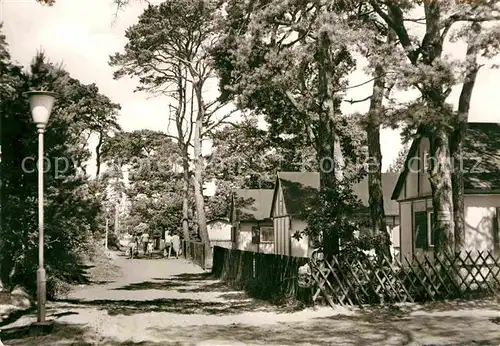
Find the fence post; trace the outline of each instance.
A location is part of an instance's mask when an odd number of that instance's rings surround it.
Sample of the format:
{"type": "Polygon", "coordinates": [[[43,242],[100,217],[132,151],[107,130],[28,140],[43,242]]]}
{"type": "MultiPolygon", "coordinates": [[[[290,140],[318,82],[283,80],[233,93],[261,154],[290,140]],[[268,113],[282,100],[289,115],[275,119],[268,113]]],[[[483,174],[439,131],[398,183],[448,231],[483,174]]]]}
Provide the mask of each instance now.
{"type": "Polygon", "coordinates": [[[256,264],[255,253],[253,253],[252,256],[252,278],[255,278],[256,270],[256,264]]]}

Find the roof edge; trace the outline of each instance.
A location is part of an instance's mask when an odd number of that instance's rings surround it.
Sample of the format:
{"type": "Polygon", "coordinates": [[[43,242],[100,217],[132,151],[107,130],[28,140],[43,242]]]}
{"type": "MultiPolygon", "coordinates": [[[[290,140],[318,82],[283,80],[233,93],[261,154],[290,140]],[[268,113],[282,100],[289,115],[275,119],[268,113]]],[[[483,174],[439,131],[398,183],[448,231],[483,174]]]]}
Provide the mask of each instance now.
{"type": "Polygon", "coordinates": [[[276,176],[275,183],[273,191],[273,196],[272,201],[271,208],[269,216],[271,219],[273,216],[274,210],[276,202],[278,187],[280,186],[279,181],[280,180],[279,175],[278,177],[279,171],[276,176]]]}
{"type": "Polygon", "coordinates": [[[230,220],[228,218],[218,217],[216,218],[214,218],[207,221],[207,224],[219,221],[223,221],[229,223],[230,223],[230,220]]]}
{"type": "Polygon", "coordinates": [[[414,139],[406,157],[403,170],[399,176],[391,196],[391,200],[396,200],[399,196],[409,171],[409,163],[410,159],[414,157],[415,152],[419,146],[422,139],[421,130],[416,131],[418,136],[414,139]]]}

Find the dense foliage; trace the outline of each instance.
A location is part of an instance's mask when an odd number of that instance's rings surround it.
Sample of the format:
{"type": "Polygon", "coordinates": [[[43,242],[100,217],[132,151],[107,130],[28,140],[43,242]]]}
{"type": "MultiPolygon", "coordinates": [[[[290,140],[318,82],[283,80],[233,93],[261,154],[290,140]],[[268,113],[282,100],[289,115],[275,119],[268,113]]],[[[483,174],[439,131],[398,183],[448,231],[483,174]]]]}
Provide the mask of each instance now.
{"type": "Polygon", "coordinates": [[[193,191],[198,233],[210,254],[206,217],[205,199],[203,195],[204,175],[204,161],[202,153],[202,143],[208,134],[217,128],[232,112],[219,116],[225,104],[219,98],[210,96],[208,89],[215,76],[207,49],[217,40],[219,9],[217,0],[169,0],[157,5],[149,5],[140,16],[138,23],[128,28],[125,35],[128,40],[123,53],[117,53],[110,58],[110,65],[118,68],[113,77],[133,76],[140,77],[137,89],[155,95],[162,95],[170,97],[172,101],[168,108],[169,112],[169,137],[175,139],[182,157],[183,185],[183,234],[185,239],[189,237],[187,220],[190,207],[188,202],[189,190],[193,191]],[[191,147],[194,153],[189,153],[191,147]]]}
{"type": "MultiPolygon", "coordinates": [[[[385,230],[381,176],[380,128],[384,125],[395,127],[403,124],[403,134],[417,133],[430,139],[430,156],[435,159],[428,166],[433,198],[433,228],[437,234],[435,248],[439,252],[460,251],[464,245],[463,171],[452,169],[452,160],[460,160],[474,85],[480,68],[489,64],[488,60],[497,56],[500,50],[500,3],[496,1],[390,1],[378,0],[344,1],[262,0],[182,1],[167,1],[159,6],[149,6],[135,26],[126,33],[131,42],[126,48],[126,54],[114,56],[114,63],[121,66],[120,73],[141,77],[141,86],[152,91],[173,94],[180,102],[174,114],[185,113],[185,101],[196,94],[197,112],[191,111],[190,126],[196,122],[194,134],[194,169],[193,183],[199,220],[204,220],[204,201],[202,197],[203,171],[200,141],[204,133],[199,129],[219,125],[204,118],[209,105],[233,101],[241,110],[250,110],[259,116],[263,116],[269,125],[265,142],[261,142],[257,131],[227,128],[214,135],[215,147],[209,169],[222,185],[222,193],[229,191],[230,186],[264,186],[268,181],[267,176],[257,178],[255,172],[264,171],[269,175],[277,166],[268,162],[255,162],[261,144],[273,148],[290,146],[290,153],[299,148],[313,148],[317,163],[324,158],[338,158],[333,143],[338,140],[348,160],[359,161],[368,155],[374,172],[368,172],[372,227],[385,236],[385,230]],[[214,103],[203,100],[201,74],[213,69],[217,71],[222,95],[214,103]],[[369,110],[359,117],[348,117],[340,110],[343,102],[370,102],[369,110]],[[372,94],[360,100],[346,100],[347,90],[373,82],[372,94]],[[451,56],[445,53],[445,46],[458,41],[467,44],[464,54],[451,56]],[[356,86],[349,85],[350,76],[356,70],[363,70],[371,79],[356,86]],[[237,163],[237,173],[230,167],[213,169],[218,156],[228,163],[237,163]],[[452,104],[449,97],[456,86],[461,87],[457,106],[452,104]],[[184,39],[210,38],[198,41],[199,45],[176,44],[184,39]],[[401,98],[401,91],[415,91],[418,96],[409,100],[401,98]],[[254,155],[233,157],[227,153],[242,149],[254,155]],[[251,139],[258,145],[247,149],[238,142],[251,139]],[[354,124],[360,124],[366,134],[365,139],[359,131],[352,131],[354,124]],[[198,90],[186,97],[187,84],[198,90]],[[227,149],[217,136],[228,136],[227,149]],[[191,78],[189,83],[177,82],[189,74],[191,78]],[[170,81],[175,86],[167,92],[164,88],[170,81]],[[352,150],[366,145],[368,152],[352,150]],[[202,54],[189,55],[200,46],[202,54]],[[211,48],[212,62],[208,56],[207,47],[211,48]],[[228,177],[240,173],[244,178],[228,177]],[[208,13],[206,22],[199,19],[208,13]],[[184,31],[201,35],[184,35],[184,31]],[[170,56],[165,61],[161,54],[170,56]]],[[[324,193],[340,185],[336,174],[321,172],[321,187],[324,193]]],[[[114,0],[120,8],[133,0],[114,0]]],[[[356,165],[352,175],[366,173],[356,165]]],[[[183,141],[185,152],[189,142],[183,141]]]]}
{"type": "Polygon", "coordinates": [[[35,162],[37,155],[37,139],[36,128],[31,119],[28,99],[22,94],[29,90],[49,89],[55,91],[58,95],[45,135],[45,262],[48,275],[48,293],[53,296],[57,281],[84,280],[83,273],[80,266],[82,255],[88,253],[93,239],[99,236],[102,229],[101,203],[96,194],[95,187],[84,173],[83,166],[90,156],[87,144],[89,132],[97,127],[105,131],[107,124],[100,122],[98,113],[89,109],[105,108],[111,122],[116,122],[116,107],[92,85],[84,85],[72,77],[63,69],[49,62],[42,52],[35,56],[27,73],[10,62],[7,48],[3,35],[0,40],[2,88],[0,92],[1,132],[1,196],[0,277],[3,284],[9,287],[20,284],[30,289],[34,289],[38,260],[37,173],[35,162]]]}
{"type": "Polygon", "coordinates": [[[182,217],[182,175],[180,171],[181,159],[177,145],[168,137],[164,133],[147,130],[137,130],[139,131],[117,133],[114,137],[109,137],[103,144],[103,160],[107,167],[106,172],[103,178],[111,188],[108,195],[111,211],[120,202],[118,198],[113,198],[113,191],[125,194],[130,204],[130,208],[124,218],[123,222],[130,233],[137,232],[147,232],[151,235],[161,235],[166,231],[179,232],[180,221],[182,217]],[[124,169],[128,172],[128,182],[122,185],[112,184],[114,178],[118,177],[118,181],[124,181],[124,169]]]}
{"type": "Polygon", "coordinates": [[[212,143],[212,152],[207,158],[206,177],[215,181],[216,187],[216,195],[208,199],[209,218],[226,217],[229,213],[231,190],[237,188],[262,189],[273,189],[277,171],[317,171],[314,148],[301,146],[297,144],[301,139],[273,137],[271,132],[258,127],[256,116],[246,116],[235,125],[228,125],[216,131],[211,135],[212,143]]]}
{"type": "MultiPolygon", "coordinates": [[[[265,116],[271,128],[279,133],[300,134],[317,150],[318,160],[332,154],[331,143],[335,137],[350,136],[338,125],[343,122],[340,102],[359,102],[345,99],[349,76],[355,68],[361,69],[361,61],[356,61],[355,57],[365,57],[364,71],[374,77],[363,84],[373,81],[373,94],[359,101],[370,101],[370,109],[365,120],[369,157],[376,171],[369,174],[370,198],[372,220],[379,223],[380,234],[385,235],[381,178],[380,125],[405,123],[405,132],[418,130],[431,140],[431,156],[436,157],[437,165],[429,170],[433,194],[434,228],[439,235],[436,242],[436,251],[450,251],[460,249],[463,244],[463,184],[461,172],[451,172],[451,157],[459,157],[476,76],[480,66],[477,62],[478,57],[490,58],[498,53],[499,9],[498,2],[411,2],[362,1],[356,2],[304,1],[240,1],[226,0],[225,5],[228,14],[224,24],[224,37],[213,51],[214,59],[226,97],[234,99],[240,107],[251,109],[265,116]],[[465,56],[450,57],[444,53],[444,43],[460,40],[468,44],[465,56]],[[453,87],[462,84],[457,113],[447,99],[453,87]],[[405,102],[394,91],[416,90],[421,96],[405,102]]],[[[322,174],[323,187],[330,189],[336,185],[331,177],[322,174]]]]}

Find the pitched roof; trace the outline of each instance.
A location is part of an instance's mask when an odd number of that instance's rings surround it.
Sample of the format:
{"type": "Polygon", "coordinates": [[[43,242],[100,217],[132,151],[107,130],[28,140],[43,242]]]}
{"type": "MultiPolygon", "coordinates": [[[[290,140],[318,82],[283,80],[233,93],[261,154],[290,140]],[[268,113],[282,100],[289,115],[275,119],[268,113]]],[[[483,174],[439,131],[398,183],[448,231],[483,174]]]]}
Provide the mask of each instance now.
{"type": "MultiPolygon", "coordinates": [[[[281,184],[288,214],[296,214],[303,210],[305,203],[312,195],[316,193],[320,186],[320,174],[317,172],[278,172],[278,179],[281,184]]],[[[384,201],[384,211],[386,215],[399,215],[399,207],[397,202],[391,200],[391,194],[398,178],[398,173],[382,173],[382,185],[384,201]]],[[[367,208],[369,205],[369,200],[368,177],[366,177],[361,181],[353,186],[353,190],[356,195],[367,208]]]]}
{"type": "MultiPolygon", "coordinates": [[[[398,179],[399,175],[398,173],[382,173],[382,189],[384,201],[384,211],[385,215],[399,215],[399,206],[398,202],[391,199],[391,195],[393,191],[395,185],[398,179]]],[[[366,176],[363,180],[353,186],[354,192],[361,201],[364,206],[369,207],[369,194],[368,177],[366,176]]]]}
{"type": "MultiPolygon", "coordinates": [[[[464,193],[472,194],[475,193],[500,193],[500,124],[496,123],[468,123],[468,127],[463,142],[463,157],[462,162],[454,163],[454,168],[464,170],[464,193]]],[[[416,155],[421,140],[424,136],[420,133],[417,133],[418,137],[413,142],[409,150],[405,163],[404,168],[399,177],[391,197],[393,199],[397,199],[404,185],[405,180],[409,170],[409,160],[416,155]]]]}
{"type": "Polygon", "coordinates": [[[217,217],[219,218],[214,218],[207,221],[206,223],[209,224],[219,222],[228,223],[230,222],[229,219],[221,217],[217,217]]]}
{"type": "Polygon", "coordinates": [[[298,213],[304,209],[306,203],[312,195],[316,193],[320,186],[320,176],[319,172],[277,172],[277,182],[280,183],[283,194],[287,212],[290,214],[294,214],[298,213]]]}
{"type": "Polygon", "coordinates": [[[233,206],[236,210],[237,217],[242,221],[263,220],[269,218],[269,211],[271,207],[274,189],[233,189],[233,206]]]}
{"type": "MultiPolygon", "coordinates": [[[[496,123],[469,123],[463,145],[464,159],[463,167],[467,171],[464,174],[464,188],[466,192],[472,193],[476,191],[487,192],[492,192],[500,190],[500,124],[496,123]]],[[[459,169],[458,164],[454,167],[459,169]]]]}

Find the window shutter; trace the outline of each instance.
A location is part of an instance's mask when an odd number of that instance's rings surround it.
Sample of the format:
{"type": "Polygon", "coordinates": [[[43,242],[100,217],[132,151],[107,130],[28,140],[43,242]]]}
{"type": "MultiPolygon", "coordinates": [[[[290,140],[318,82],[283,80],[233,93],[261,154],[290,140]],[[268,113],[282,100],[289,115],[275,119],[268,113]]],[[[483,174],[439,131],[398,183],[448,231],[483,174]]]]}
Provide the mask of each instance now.
{"type": "Polygon", "coordinates": [[[415,248],[427,250],[428,248],[428,239],[427,218],[427,211],[421,212],[414,212],[415,222],[414,236],[415,242],[415,248]]]}

